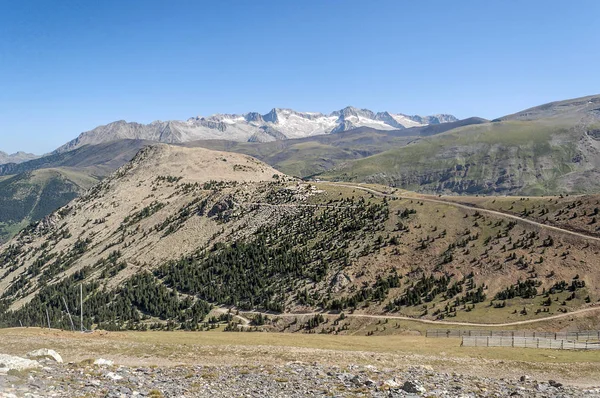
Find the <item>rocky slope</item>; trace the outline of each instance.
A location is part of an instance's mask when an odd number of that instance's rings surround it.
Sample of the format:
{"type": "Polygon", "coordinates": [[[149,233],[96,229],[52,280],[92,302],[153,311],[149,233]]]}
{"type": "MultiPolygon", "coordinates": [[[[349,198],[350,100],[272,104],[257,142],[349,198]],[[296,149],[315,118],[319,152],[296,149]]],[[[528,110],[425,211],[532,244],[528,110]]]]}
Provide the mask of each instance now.
{"type": "Polygon", "coordinates": [[[0,165],[0,243],[6,241],[30,222],[37,222],[81,194],[104,177],[110,174],[134,157],[137,152],[150,142],[131,140],[121,141],[83,147],[69,152],[54,154],[17,164],[13,163],[0,165]]]}
{"type": "Polygon", "coordinates": [[[167,143],[183,143],[197,140],[216,139],[264,142],[296,138],[347,131],[359,127],[369,127],[381,130],[392,130],[457,121],[452,115],[414,116],[384,112],[375,113],[369,110],[347,107],[327,115],[311,112],[299,112],[289,109],[276,108],[264,115],[254,112],[241,115],[229,114],[219,114],[208,117],[197,117],[182,121],[157,121],[146,125],[121,121],[114,122],[83,133],[77,138],[59,148],[56,152],[65,152],[86,145],[104,143],[116,140],[127,139],[146,140],[167,143]]]}
{"type": "Polygon", "coordinates": [[[407,369],[387,369],[379,370],[373,365],[351,365],[344,368],[313,363],[291,362],[282,365],[234,366],[205,366],[149,367],[113,366],[86,364],[58,364],[51,361],[44,361],[44,369],[37,371],[19,372],[8,375],[0,374],[0,397],[5,398],[21,397],[92,396],[115,398],[127,396],[136,397],[228,397],[235,396],[272,397],[343,396],[396,397],[416,397],[449,398],[459,396],[493,397],[508,396],[547,397],[551,396],[570,397],[600,397],[600,388],[581,388],[564,385],[556,381],[538,381],[527,378],[522,380],[471,376],[455,373],[436,372],[430,367],[413,366],[407,369]]]}
{"type": "Polygon", "coordinates": [[[379,154],[342,165],[334,170],[325,173],[323,177],[337,180],[375,182],[413,190],[429,192],[469,194],[520,194],[543,195],[562,193],[591,193],[600,190],[600,96],[593,96],[539,106],[492,122],[456,128],[447,132],[422,139],[402,148],[395,148],[379,154]]]}

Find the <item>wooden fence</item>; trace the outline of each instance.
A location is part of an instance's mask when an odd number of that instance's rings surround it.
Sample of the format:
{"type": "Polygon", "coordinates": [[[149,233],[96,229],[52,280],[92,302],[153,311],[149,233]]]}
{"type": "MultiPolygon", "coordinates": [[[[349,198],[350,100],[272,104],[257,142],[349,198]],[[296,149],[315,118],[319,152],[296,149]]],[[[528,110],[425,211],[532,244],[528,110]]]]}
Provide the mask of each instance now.
{"type": "Polygon", "coordinates": [[[472,330],[450,329],[434,329],[426,331],[426,337],[435,338],[449,338],[472,337],[500,337],[539,338],[555,340],[596,341],[600,341],[600,331],[594,330],[585,331],[551,332],[541,332],[521,330],[517,331],[505,330],[472,330]]]}
{"type": "Polygon", "coordinates": [[[576,350],[600,350],[600,343],[596,342],[587,342],[551,339],[547,338],[519,337],[503,337],[463,336],[461,346],[470,347],[513,347],[528,348],[576,350]]]}

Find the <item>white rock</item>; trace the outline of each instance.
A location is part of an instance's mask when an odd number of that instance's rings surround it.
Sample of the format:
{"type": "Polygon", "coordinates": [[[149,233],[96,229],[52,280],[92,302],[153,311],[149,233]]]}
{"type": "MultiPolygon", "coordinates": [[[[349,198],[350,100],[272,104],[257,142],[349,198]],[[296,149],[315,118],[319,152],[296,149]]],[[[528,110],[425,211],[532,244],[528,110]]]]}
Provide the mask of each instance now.
{"type": "Polygon", "coordinates": [[[106,374],[105,377],[114,381],[117,381],[123,379],[123,377],[114,373],[115,372],[110,372],[106,374]]]}
{"type": "Polygon", "coordinates": [[[38,368],[42,366],[36,361],[19,357],[4,354],[0,354],[0,372],[4,369],[6,373],[9,370],[23,370],[27,369],[38,368]]]}
{"type": "Polygon", "coordinates": [[[385,381],[384,380],[383,385],[384,385],[390,388],[398,388],[402,385],[396,381],[392,379],[390,379],[385,381]]]}
{"type": "Polygon", "coordinates": [[[107,366],[113,366],[114,362],[112,360],[108,360],[101,358],[98,359],[94,361],[94,365],[107,366]]]}
{"type": "Polygon", "coordinates": [[[39,349],[28,353],[26,357],[33,359],[50,359],[58,363],[63,363],[63,360],[61,356],[55,351],[50,349],[42,348],[44,349],[39,349]]]}
{"type": "Polygon", "coordinates": [[[366,365],[365,368],[366,369],[369,371],[373,372],[374,373],[379,373],[379,371],[375,366],[371,365],[366,365]]]}

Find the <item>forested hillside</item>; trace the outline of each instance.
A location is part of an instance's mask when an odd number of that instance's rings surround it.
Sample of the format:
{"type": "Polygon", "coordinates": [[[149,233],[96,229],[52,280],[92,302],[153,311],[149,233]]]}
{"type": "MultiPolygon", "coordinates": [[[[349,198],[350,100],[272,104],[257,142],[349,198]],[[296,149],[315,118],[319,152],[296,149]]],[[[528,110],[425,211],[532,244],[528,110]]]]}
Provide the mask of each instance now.
{"type": "MultiPolygon", "coordinates": [[[[600,241],[489,212],[395,192],[386,195],[351,185],[299,182],[246,155],[163,146],[145,148],[133,161],[80,197],[42,221],[31,225],[0,249],[0,287],[4,325],[43,325],[47,308],[53,324],[70,327],[61,299],[65,298],[70,309],[79,308],[79,285],[83,284],[85,325],[110,329],[125,328],[204,328],[212,322],[233,322],[231,314],[213,311],[216,305],[236,310],[278,313],[303,312],[349,312],[403,315],[433,319],[484,320],[491,322],[538,318],[590,306],[600,298],[597,264],[600,241]]],[[[324,326],[319,316],[307,323],[279,324],[282,329],[308,331],[324,326]]],[[[260,316],[254,321],[260,325],[265,320],[260,316]]]]}

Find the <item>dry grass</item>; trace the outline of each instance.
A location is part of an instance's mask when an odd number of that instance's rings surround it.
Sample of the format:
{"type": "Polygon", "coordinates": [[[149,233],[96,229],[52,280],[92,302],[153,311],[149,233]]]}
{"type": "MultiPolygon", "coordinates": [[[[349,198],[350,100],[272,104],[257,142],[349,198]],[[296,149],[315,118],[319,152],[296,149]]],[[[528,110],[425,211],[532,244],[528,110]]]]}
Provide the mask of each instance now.
{"type": "MultiPolygon", "coordinates": [[[[85,334],[29,328],[0,330],[0,352],[16,355],[23,355],[30,350],[47,347],[57,350],[66,361],[78,363],[90,357],[112,359],[118,365],[141,366],[177,366],[181,365],[230,366],[262,366],[279,365],[294,361],[344,367],[354,364],[373,365],[381,369],[405,369],[412,366],[430,366],[436,371],[491,377],[518,378],[525,373],[539,380],[555,379],[565,383],[582,386],[597,385],[597,376],[600,372],[600,356],[593,352],[588,352],[508,348],[460,347],[460,339],[430,339],[420,336],[344,336],[266,333],[183,332],[100,332],[85,334]]],[[[215,376],[207,371],[202,377],[210,379],[215,376]]]]}

